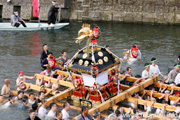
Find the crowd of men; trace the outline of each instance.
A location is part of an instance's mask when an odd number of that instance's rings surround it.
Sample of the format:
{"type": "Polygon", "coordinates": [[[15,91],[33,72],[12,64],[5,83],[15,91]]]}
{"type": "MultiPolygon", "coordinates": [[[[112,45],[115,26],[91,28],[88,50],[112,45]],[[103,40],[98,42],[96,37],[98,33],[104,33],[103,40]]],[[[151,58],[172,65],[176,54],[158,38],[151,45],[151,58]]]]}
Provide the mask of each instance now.
{"type": "MultiPolygon", "coordinates": [[[[70,60],[65,50],[62,51],[62,56],[57,59],[53,58],[53,53],[48,50],[48,45],[44,43],[42,50],[40,60],[41,65],[42,69],[41,75],[44,75],[57,78],[57,82],[52,84],[49,79],[46,83],[42,78],[36,80],[36,85],[40,87],[40,91],[36,97],[34,93],[29,93],[28,95],[24,93],[29,89],[29,86],[25,84],[26,80],[31,79],[37,78],[34,76],[28,76],[24,75],[24,72],[19,72],[16,82],[18,93],[17,91],[17,96],[11,95],[10,84],[10,80],[5,78],[4,84],[1,90],[0,101],[1,108],[6,108],[18,102],[17,110],[23,111],[25,110],[29,110],[29,117],[25,120],[36,120],[51,119],[64,120],[73,118],[68,114],[71,108],[68,102],[64,103],[62,111],[57,107],[56,103],[51,103],[48,107],[47,97],[52,91],[56,91],[59,87],[58,80],[63,79],[69,79],[62,76],[55,75],[58,69],[65,70],[64,67],[70,60]],[[56,63],[57,60],[63,61],[61,62],[62,68],[57,67],[56,64],[50,65],[49,63],[54,61],[56,63]],[[50,91],[46,91],[46,88],[51,88],[50,91]],[[5,102],[4,98],[9,99],[5,102]],[[49,106],[49,110],[47,109],[49,106]]],[[[123,120],[130,119],[127,115],[133,110],[135,116],[131,116],[131,120],[138,120],[143,119],[142,111],[144,111],[147,116],[149,120],[153,120],[153,116],[150,114],[164,115],[168,113],[172,113],[171,117],[175,119],[180,113],[180,108],[173,112],[169,112],[164,108],[168,105],[176,107],[180,105],[180,95],[180,90],[174,90],[175,86],[180,86],[180,64],[175,64],[173,69],[169,72],[168,76],[164,76],[161,72],[157,64],[157,58],[151,58],[151,64],[145,63],[144,68],[143,72],[142,70],[142,75],[136,76],[140,79],[131,84],[128,83],[130,86],[137,85],[140,80],[146,80],[150,77],[155,75],[162,76],[164,79],[159,81],[160,85],[160,89],[153,86],[148,87],[147,90],[150,90],[150,95],[146,93],[149,91],[144,91],[143,94],[135,93],[131,96],[136,99],[135,103],[131,103],[130,106],[131,106],[126,113],[123,107],[119,107],[111,114],[105,119],[109,120],[123,120]],[[159,109],[152,107],[156,103],[163,103],[163,108],[159,109]],[[154,97],[153,94],[157,91],[162,94],[160,97],[154,97]],[[171,100],[169,96],[175,96],[179,97],[176,101],[171,100]],[[144,100],[144,104],[139,106],[138,99],[144,100]],[[147,106],[147,101],[152,101],[151,106],[147,106]],[[171,87],[171,91],[167,90],[169,84],[171,87]],[[165,88],[162,87],[163,84],[165,84],[165,88]]],[[[80,120],[100,120],[101,118],[100,113],[96,112],[92,116],[88,114],[88,107],[82,107],[81,114],[77,119],[80,120]]],[[[126,71],[122,72],[125,76],[121,82],[121,84],[127,84],[125,78],[133,76],[133,72],[131,68],[127,67],[126,71]]],[[[110,49],[107,44],[107,49],[110,49]]]]}

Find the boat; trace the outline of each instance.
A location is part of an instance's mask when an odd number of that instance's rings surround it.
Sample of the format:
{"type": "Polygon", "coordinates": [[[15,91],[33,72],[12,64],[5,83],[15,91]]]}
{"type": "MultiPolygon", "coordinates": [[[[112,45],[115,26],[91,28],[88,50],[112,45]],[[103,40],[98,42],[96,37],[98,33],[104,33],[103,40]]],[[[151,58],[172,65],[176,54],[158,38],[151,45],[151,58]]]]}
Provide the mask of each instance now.
{"type": "Polygon", "coordinates": [[[49,27],[47,23],[26,23],[26,26],[28,27],[24,27],[21,25],[18,27],[14,27],[10,25],[12,24],[8,23],[0,23],[0,31],[33,31],[42,30],[46,30],[59,29],[65,26],[69,25],[69,23],[58,23],[54,25],[49,25],[49,27]]]}
{"type": "Polygon", "coordinates": [[[42,30],[46,30],[59,29],[65,26],[69,25],[69,23],[57,23],[54,25],[50,24],[52,25],[48,25],[47,23],[40,23],[40,4],[39,0],[33,0],[33,17],[37,17],[38,19],[38,23],[26,23],[26,26],[28,27],[24,27],[21,25],[18,27],[14,27],[10,24],[12,23],[0,23],[0,31],[33,31],[42,30]]]}

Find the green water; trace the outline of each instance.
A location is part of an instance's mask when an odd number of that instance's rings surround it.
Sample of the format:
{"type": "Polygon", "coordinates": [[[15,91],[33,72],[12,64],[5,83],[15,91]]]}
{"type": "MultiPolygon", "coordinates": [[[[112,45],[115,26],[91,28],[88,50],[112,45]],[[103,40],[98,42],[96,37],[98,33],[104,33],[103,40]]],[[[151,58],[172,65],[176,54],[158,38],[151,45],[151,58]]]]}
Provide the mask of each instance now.
{"type": "MultiPolygon", "coordinates": [[[[82,22],[73,22],[68,26],[59,30],[46,31],[24,32],[0,32],[0,84],[0,88],[2,87],[5,78],[9,78],[11,81],[11,90],[16,90],[15,82],[19,71],[24,71],[26,75],[33,75],[36,73],[40,73],[40,53],[42,44],[46,43],[49,47],[49,50],[54,53],[55,58],[61,56],[61,50],[66,49],[69,57],[73,56],[77,50],[85,46],[85,40],[80,44],[75,44],[75,39],[78,34],[78,30],[81,30],[82,22]]],[[[123,49],[129,49],[133,43],[137,43],[139,48],[142,53],[142,60],[135,64],[131,65],[134,74],[141,74],[144,68],[144,63],[149,62],[152,57],[156,57],[158,60],[158,64],[162,73],[167,75],[167,67],[174,65],[177,61],[177,57],[179,53],[180,28],[177,26],[160,26],[142,25],[128,24],[124,24],[105,22],[98,23],[90,23],[92,26],[97,25],[101,26],[102,35],[98,42],[99,45],[103,46],[107,44],[110,45],[110,50],[120,57],[122,57],[123,49]]],[[[15,105],[11,109],[1,110],[0,115],[0,120],[24,120],[28,115],[27,111],[21,112],[17,111],[15,105]]],[[[125,61],[122,66],[122,70],[129,66],[125,61]]],[[[77,112],[73,111],[71,115],[75,116],[77,112]]],[[[34,83],[35,79],[31,81],[27,81],[34,83]]]]}

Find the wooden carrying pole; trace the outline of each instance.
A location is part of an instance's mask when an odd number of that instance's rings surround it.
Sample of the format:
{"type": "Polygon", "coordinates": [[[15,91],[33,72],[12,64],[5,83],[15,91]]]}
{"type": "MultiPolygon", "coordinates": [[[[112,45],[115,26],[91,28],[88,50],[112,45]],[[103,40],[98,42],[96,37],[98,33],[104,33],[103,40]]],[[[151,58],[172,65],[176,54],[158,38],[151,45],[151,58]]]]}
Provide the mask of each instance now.
{"type": "MultiPolygon", "coordinates": [[[[25,82],[23,83],[27,86],[26,87],[29,85],[31,87],[29,88],[37,91],[40,91],[40,87],[30,83],[25,83],[25,82]]],[[[55,91],[49,94],[55,95],[57,91],[55,91]]],[[[50,90],[51,89],[45,88],[46,92],[49,92],[50,90]]]]}
{"type": "Polygon", "coordinates": [[[131,95],[135,92],[138,92],[142,90],[146,87],[147,87],[152,84],[159,80],[159,77],[157,76],[156,75],[153,79],[152,77],[143,82],[142,83],[142,84],[135,86],[132,87],[116,96],[104,102],[97,106],[92,108],[92,109],[89,110],[89,112],[91,115],[96,111],[100,112],[105,110],[111,107],[112,107],[119,102],[123,100],[129,98],[127,97],[131,95]]]}
{"type": "MultiPolygon", "coordinates": [[[[52,83],[56,83],[57,79],[45,76],[43,75],[37,74],[34,76],[38,79],[41,79],[43,76],[43,80],[48,81],[50,78],[50,80],[52,83]]],[[[58,84],[64,86],[68,87],[73,88],[73,86],[71,82],[64,81],[62,80],[57,81],[60,83],[58,84]]]]}
{"type": "MultiPolygon", "coordinates": [[[[157,97],[158,98],[162,96],[163,95],[165,94],[159,93],[156,91],[153,92],[153,97],[157,97]]],[[[176,96],[169,95],[169,100],[175,101],[180,98],[176,96]]],[[[151,95],[151,90],[145,90],[147,93],[147,95],[151,95]]],[[[163,99],[165,99],[167,97],[166,93],[163,99]]]]}
{"type": "MultiPolygon", "coordinates": [[[[162,88],[166,88],[164,87],[167,85],[167,89],[170,90],[171,90],[171,87],[173,86],[165,84],[162,84],[162,88]]],[[[160,88],[160,83],[155,83],[155,85],[153,86],[160,88]]],[[[175,90],[180,90],[180,87],[175,86],[174,89],[175,90]]]]}
{"type": "MultiPolygon", "coordinates": [[[[164,118],[154,115],[154,118],[160,120],[165,120],[163,119],[168,120],[170,120],[168,118],[164,118]]],[[[123,107],[124,112],[127,113],[129,112],[129,108],[127,108],[123,107]]],[[[119,107],[116,105],[114,107],[113,105],[113,110],[115,110],[119,107]]],[[[133,110],[131,108],[130,114],[134,114],[133,110]]],[[[143,112],[143,116],[146,116],[146,112],[143,112]]]]}
{"type": "MultiPolygon", "coordinates": [[[[148,103],[147,104],[147,106],[151,106],[152,102],[147,100],[138,99],[138,104],[143,105],[144,105],[144,102],[148,103]]],[[[165,110],[170,111],[174,111],[179,108],[173,106],[167,105],[165,108],[165,110]]],[[[162,109],[163,108],[163,104],[159,103],[154,103],[152,107],[162,109]]],[[[127,100],[128,102],[135,103],[135,100],[137,100],[137,98],[129,97],[127,100]]]]}
{"type": "Polygon", "coordinates": [[[65,98],[67,98],[67,97],[72,95],[73,89],[74,88],[69,88],[65,90],[64,91],[53,96],[47,99],[48,105],[51,105],[49,104],[57,100],[59,101],[65,98]]]}

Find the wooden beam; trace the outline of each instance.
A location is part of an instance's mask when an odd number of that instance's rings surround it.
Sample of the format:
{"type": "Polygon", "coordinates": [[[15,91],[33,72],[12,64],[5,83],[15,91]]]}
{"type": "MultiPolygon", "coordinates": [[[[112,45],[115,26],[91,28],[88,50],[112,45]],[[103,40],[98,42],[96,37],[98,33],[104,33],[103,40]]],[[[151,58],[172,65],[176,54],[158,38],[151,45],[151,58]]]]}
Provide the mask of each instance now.
{"type": "MultiPolygon", "coordinates": [[[[51,79],[49,80],[53,83],[57,83],[56,82],[57,79],[53,78],[42,75],[38,74],[35,75],[37,79],[41,79],[42,77],[43,76],[44,77],[43,80],[48,81],[49,78],[51,79]]],[[[72,89],[73,85],[71,82],[69,82],[61,80],[59,80],[59,84],[67,87],[71,87],[72,89]]]]}
{"type": "Polygon", "coordinates": [[[65,98],[67,98],[67,97],[72,95],[73,89],[74,88],[69,88],[65,90],[64,91],[53,96],[47,99],[48,103],[48,105],[53,102],[57,100],[59,101],[65,98]]]}
{"type": "MultiPolygon", "coordinates": [[[[158,98],[162,96],[164,94],[160,93],[159,93],[156,91],[153,92],[153,97],[157,97],[158,98]]],[[[175,101],[180,97],[175,96],[169,95],[169,100],[175,101]]],[[[152,90],[144,90],[148,93],[146,94],[150,96],[151,92],[151,91],[152,90]]],[[[167,95],[164,95],[166,96],[162,99],[165,99],[167,95]]]]}
{"type": "MultiPolygon", "coordinates": [[[[138,80],[140,78],[130,77],[126,77],[125,81],[126,80],[132,82],[134,82],[138,80]]],[[[121,75],[120,74],[119,79],[121,79],[126,75],[121,75]]],[[[142,80],[141,79],[141,81],[142,81],[142,80]]]]}
{"type": "MultiPolygon", "coordinates": [[[[146,101],[147,105],[147,106],[151,106],[152,102],[150,101],[145,100],[139,99],[138,100],[138,104],[143,105],[144,105],[144,102],[146,101]]],[[[165,110],[170,111],[175,111],[177,108],[173,106],[168,105],[168,106],[165,107],[165,110]]],[[[159,103],[153,103],[155,104],[151,107],[162,109],[163,108],[163,104],[159,103]]],[[[127,99],[128,102],[135,103],[136,98],[130,97],[127,99]]]]}
{"type": "MultiPolygon", "coordinates": [[[[154,119],[155,118],[159,120],[164,120],[165,119],[163,118],[156,115],[154,115],[154,119]]],[[[124,112],[126,113],[130,110],[127,110],[130,108],[123,107],[124,112]]],[[[118,105],[114,105],[116,106],[113,106],[113,110],[116,110],[118,107],[118,105]]],[[[146,117],[146,112],[142,112],[144,117],[145,115],[146,117]]],[[[133,110],[131,110],[130,114],[134,114],[133,110]]],[[[165,120],[170,120],[167,118],[166,117],[165,120]]]]}
{"type": "MultiPolygon", "coordinates": [[[[59,70],[58,69],[56,74],[61,75],[68,76],[68,72],[59,70]]],[[[82,77],[82,76],[78,74],[72,73],[72,76],[73,78],[78,77],[82,77]]]]}
{"type": "Polygon", "coordinates": [[[120,84],[120,86],[122,90],[126,90],[130,88],[131,87],[126,85],[120,84]]]}
{"type": "MultiPolygon", "coordinates": [[[[29,84],[31,90],[32,89],[37,91],[40,91],[40,87],[35,85],[31,83],[28,83],[24,82],[24,83],[26,86],[26,88],[29,84]]],[[[47,88],[45,88],[46,92],[48,92],[52,89],[47,88]]],[[[56,92],[58,91],[55,91],[49,94],[56,95],[56,92]]]]}
{"type": "MultiPolygon", "coordinates": [[[[167,85],[167,89],[170,90],[171,90],[171,85],[164,84],[163,83],[162,88],[165,88],[165,85],[167,85]]],[[[153,86],[160,88],[160,83],[155,83],[155,85],[153,86]]],[[[178,86],[174,87],[174,90],[180,90],[180,87],[176,87],[178,86]]]]}
{"type": "Polygon", "coordinates": [[[104,111],[104,110],[114,106],[114,105],[123,100],[129,97],[129,95],[131,95],[135,92],[137,92],[141,90],[143,90],[143,88],[147,87],[155,82],[159,80],[158,76],[155,76],[153,79],[152,77],[146,80],[140,84],[136,86],[134,86],[123,92],[118,95],[117,95],[114,97],[108,100],[97,106],[90,109],[89,112],[91,115],[96,111],[100,111],[98,112],[104,111]]]}

